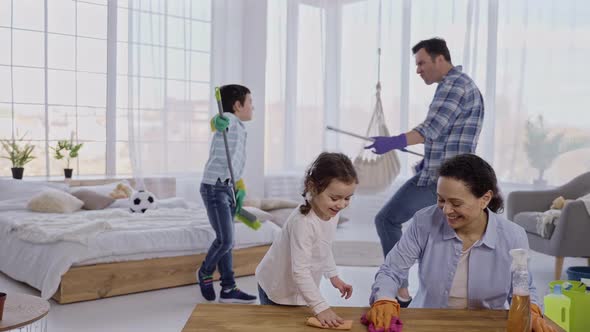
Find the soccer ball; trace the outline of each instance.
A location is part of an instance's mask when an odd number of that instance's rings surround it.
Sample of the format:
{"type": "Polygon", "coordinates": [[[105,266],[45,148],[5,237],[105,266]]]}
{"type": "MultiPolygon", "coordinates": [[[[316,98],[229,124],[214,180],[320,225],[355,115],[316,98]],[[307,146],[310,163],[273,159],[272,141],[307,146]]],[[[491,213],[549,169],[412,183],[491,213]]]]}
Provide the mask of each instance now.
{"type": "Polygon", "coordinates": [[[130,211],[134,213],[140,212],[143,213],[149,209],[153,209],[157,208],[156,199],[154,195],[150,191],[139,190],[133,194],[130,198],[130,204],[129,202],[130,211]]]}

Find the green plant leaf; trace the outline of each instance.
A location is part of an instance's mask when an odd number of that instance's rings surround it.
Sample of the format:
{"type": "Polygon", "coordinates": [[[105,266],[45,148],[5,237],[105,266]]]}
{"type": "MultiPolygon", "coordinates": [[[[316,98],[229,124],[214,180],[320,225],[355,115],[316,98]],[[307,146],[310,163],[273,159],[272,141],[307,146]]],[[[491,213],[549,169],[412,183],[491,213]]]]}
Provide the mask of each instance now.
{"type": "Polygon", "coordinates": [[[545,127],[542,115],[540,115],[532,119],[529,119],[526,124],[526,133],[527,139],[525,143],[525,151],[531,166],[539,171],[539,179],[542,179],[542,175],[553,163],[561,154],[578,149],[590,146],[589,138],[566,139],[565,133],[559,133],[551,135],[549,129],[545,127]]]}
{"type": "Polygon", "coordinates": [[[6,152],[8,156],[1,156],[4,158],[10,160],[13,168],[22,167],[29,162],[35,159],[35,158],[32,154],[34,150],[35,146],[24,142],[25,135],[17,139],[8,139],[0,140],[2,147],[6,152]]]}

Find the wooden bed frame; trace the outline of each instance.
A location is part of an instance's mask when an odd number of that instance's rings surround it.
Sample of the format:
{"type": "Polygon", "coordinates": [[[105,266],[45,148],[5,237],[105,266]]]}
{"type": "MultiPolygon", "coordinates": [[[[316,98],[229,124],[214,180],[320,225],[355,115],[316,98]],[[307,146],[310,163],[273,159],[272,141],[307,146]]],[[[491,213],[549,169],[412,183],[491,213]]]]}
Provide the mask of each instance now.
{"type": "MultiPolygon", "coordinates": [[[[149,259],[144,260],[101,264],[86,266],[78,266],[70,268],[62,277],[58,290],[53,297],[58,303],[64,304],[152,290],[193,284],[197,282],[195,272],[203,261],[206,253],[196,255],[149,259]]],[[[233,251],[233,260],[235,276],[253,275],[256,268],[270,246],[266,245],[236,250],[233,251]]],[[[219,279],[219,273],[215,273],[215,280],[219,279]]]]}
{"type": "MultiPolygon", "coordinates": [[[[204,260],[206,253],[194,255],[148,259],[133,261],[97,264],[85,266],[73,266],[62,276],[60,285],[53,297],[58,303],[63,304],[78,302],[165,288],[187,285],[196,283],[196,270],[204,260]]],[[[271,245],[264,245],[248,248],[233,250],[233,260],[235,276],[253,275],[258,264],[271,245]]],[[[151,191],[159,198],[168,198],[176,195],[176,184],[174,178],[145,178],[144,182],[147,190],[151,191]]],[[[135,182],[131,179],[112,178],[114,179],[68,180],[71,187],[80,186],[98,185],[127,180],[133,186],[135,182]]],[[[219,280],[219,274],[215,273],[214,279],[219,280]]]]}

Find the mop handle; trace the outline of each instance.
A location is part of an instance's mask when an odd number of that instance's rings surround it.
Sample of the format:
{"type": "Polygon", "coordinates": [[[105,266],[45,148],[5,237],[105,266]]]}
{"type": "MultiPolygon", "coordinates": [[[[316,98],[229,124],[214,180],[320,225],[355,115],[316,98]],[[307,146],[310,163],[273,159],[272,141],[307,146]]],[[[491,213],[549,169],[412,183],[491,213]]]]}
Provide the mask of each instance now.
{"type": "Polygon", "coordinates": [[[357,138],[372,142],[374,142],[374,139],[364,136],[359,135],[354,133],[343,130],[330,126],[326,126],[326,129],[334,131],[340,133],[344,134],[357,138]]]}
{"type": "MultiPolygon", "coordinates": [[[[363,136],[350,132],[340,129],[330,126],[326,126],[326,129],[351,136],[357,138],[372,142],[375,140],[369,137],[363,136]]],[[[405,152],[411,154],[422,157],[424,157],[425,156],[421,154],[413,151],[411,151],[404,148],[400,150],[405,152]]]]}
{"type": "MultiPolygon", "coordinates": [[[[224,141],[225,149],[227,160],[229,170],[232,183],[232,187],[235,193],[236,189],[236,184],[234,176],[230,153],[228,144],[226,131],[225,130],[222,132],[224,141]]],[[[218,111],[219,115],[223,117],[223,106],[221,100],[220,88],[216,86],[215,90],[215,94],[218,107],[218,111]]]]}

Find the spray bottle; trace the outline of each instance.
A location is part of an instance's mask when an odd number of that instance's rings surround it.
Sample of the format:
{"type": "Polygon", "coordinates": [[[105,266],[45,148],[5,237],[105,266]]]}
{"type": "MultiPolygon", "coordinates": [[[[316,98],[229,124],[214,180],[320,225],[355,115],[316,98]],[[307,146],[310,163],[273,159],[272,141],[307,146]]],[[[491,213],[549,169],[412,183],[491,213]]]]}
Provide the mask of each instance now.
{"type": "Polygon", "coordinates": [[[512,257],[512,264],[511,268],[512,276],[512,289],[513,293],[508,318],[507,332],[531,332],[531,326],[530,295],[529,288],[528,259],[527,249],[511,249],[510,253],[512,257]]]}

